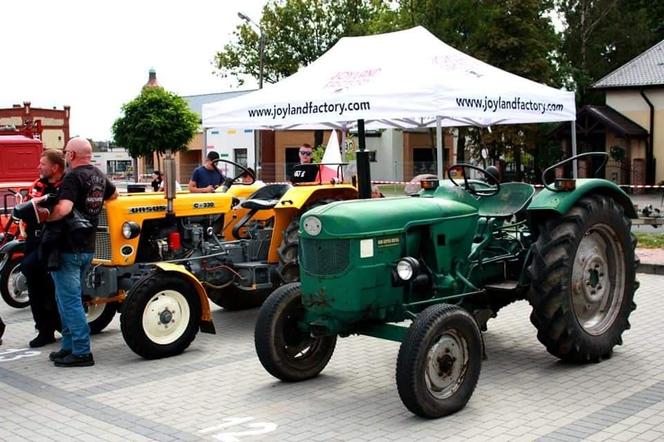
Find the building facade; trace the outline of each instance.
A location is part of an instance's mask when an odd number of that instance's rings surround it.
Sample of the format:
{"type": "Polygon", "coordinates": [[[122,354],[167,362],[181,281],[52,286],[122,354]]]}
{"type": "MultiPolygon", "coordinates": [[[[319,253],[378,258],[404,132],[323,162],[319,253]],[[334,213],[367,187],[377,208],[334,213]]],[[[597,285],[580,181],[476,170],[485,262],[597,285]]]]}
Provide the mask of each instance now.
{"type": "Polygon", "coordinates": [[[605,91],[606,105],[643,129],[647,135],[643,142],[618,136],[607,136],[606,144],[607,150],[614,146],[626,148],[629,165],[629,171],[633,184],[656,184],[664,181],[664,40],[609,74],[594,84],[593,88],[605,91]]]}
{"type": "Polygon", "coordinates": [[[65,106],[61,109],[54,108],[50,109],[32,107],[31,102],[26,101],[21,105],[16,103],[9,108],[0,109],[0,126],[13,126],[17,127],[36,126],[38,121],[41,123],[41,133],[40,137],[45,148],[54,148],[63,149],[70,136],[70,128],[69,124],[70,116],[70,106],[65,106]]]}

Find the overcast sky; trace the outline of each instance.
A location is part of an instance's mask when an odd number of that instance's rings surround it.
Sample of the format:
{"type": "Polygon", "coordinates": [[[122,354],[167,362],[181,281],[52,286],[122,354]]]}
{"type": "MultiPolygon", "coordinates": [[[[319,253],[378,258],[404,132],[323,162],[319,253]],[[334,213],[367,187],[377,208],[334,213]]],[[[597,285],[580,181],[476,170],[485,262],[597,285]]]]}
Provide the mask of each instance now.
{"type": "MultiPolygon", "coordinates": [[[[102,140],[111,139],[111,125],[120,114],[121,106],[135,97],[147,80],[150,67],[156,69],[158,80],[164,88],[180,95],[212,93],[231,90],[231,81],[213,75],[212,61],[214,54],[230,41],[232,32],[240,21],[236,12],[243,12],[258,23],[264,0],[193,0],[186,1],[156,0],[67,0],[63,1],[35,0],[29,2],[3,2],[1,7],[0,38],[3,50],[0,59],[0,109],[30,100],[33,107],[71,106],[71,134],[102,140]]],[[[252,88],[254,84],[247,82],[241,89],[252,88]]]]}

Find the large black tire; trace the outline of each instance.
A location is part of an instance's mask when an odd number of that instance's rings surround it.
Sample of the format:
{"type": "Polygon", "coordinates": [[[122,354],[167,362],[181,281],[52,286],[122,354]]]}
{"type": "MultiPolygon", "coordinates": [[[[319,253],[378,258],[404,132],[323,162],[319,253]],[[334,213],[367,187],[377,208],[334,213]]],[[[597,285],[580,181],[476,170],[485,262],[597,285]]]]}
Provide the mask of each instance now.
{"type": "Polygon", "coordinates": [[[118,309],[118,303],[114,302],[110,303],[86,305],[84,301],[84,307],[91,334],[97,334],[104,330],[110,323],[113,319],[118,309]]]}
{"type": "Polygon", "coordinates": [[[276,289],[266,300],[261,309],[255,326],[255,348],[260,361],[264,368],[273,376],[286,382],[297,382],[315,377],[323,370],[334,352],[337,336],[312,337],[306,332],[299,329],[298,323],[304,316],[305,311],[301,299],[300,283],[291,283],[276,289]]]}
{"type": "Polygon", "coordinates": [[[451,414],[463,408],[471,397],[479,378],[483,351],[483,345],[480,331],[474,318],[460,307],[444,304],[429,306],[417,316],[408,330],[399,350],[396,372],[396,379],[399,396],[406,407],[416,415],[427,418],[437,418],[451,414]]]}
{"type": "Polygon", "coordinates": [[[298,258],[299,236],[299,224],[302,214],[309,210],[319,206],[328,204],[334,201],[333,199],[324,199],[315,202],[302,209],[299,213],[294,216],[284,231],[282,237],[282,241],[278,250],[279,260],[277,271],[281,278],[283,283],[299,282],[299,263],[298,258]]]}
{"type": "Polygon", "coordinates": [[[611,356],[614,346],[622,344],[622,333],[630,327],[628,317],[636,307],[633,301],[634,293],[638,286],[635,275],[638,262],[635,258],[636,239],[630,233],[631,222],[624,214],[623,208],[608,196],[590,195],[579,200],[566,215],[550,219],[540,226],[540,234],[532,249],[532,260],[526,271],[532,284],[528,296],[532,306],[531,321],[538,331],[537,337],[551,354],[563,360],[577,363],[596,362],[611,356]]]}
{"type": "Polygon", "coordinates": [[[5,302],[10,306],[16,308],[24,308],[29,306],[30,302],[27,285],[26,286],[25,277],[20,271],[20,267],[23,257],[22,255],[12,255],[4,266],[0,274],[0,294],[5,302]]]}
{"type": "Polygon", "coordinates": [[[147,359],[156,359],[180,354],[192,343],[198,331],[201,307],[197,292],[185,277],[172,273],[156,271],[138,282],[130,291],[125,299],[120,320],[123,337],[130,348],[139,355],[147,359]]]}
{"type": "Polygon", "coordinates": [[[242,291],[231,285],[222,289],[208,289],[207,291],[208,297],[212,302],[228,311],[233,311],[249,309],[259,307],[265,300],[270,292],[269,290],[248,292],[242,291]]]}

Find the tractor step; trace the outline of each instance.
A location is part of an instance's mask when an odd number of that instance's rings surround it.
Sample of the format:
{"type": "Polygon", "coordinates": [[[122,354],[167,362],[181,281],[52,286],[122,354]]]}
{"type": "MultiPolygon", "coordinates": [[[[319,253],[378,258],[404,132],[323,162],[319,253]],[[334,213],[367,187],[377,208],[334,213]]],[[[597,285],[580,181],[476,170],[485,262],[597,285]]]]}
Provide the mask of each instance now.
{"type": "Polygon", "coordinates": [[[503,281],[495,283],[488,284],[483,287],[487,290],[492,291],[507,292],[516,290],[518,287],[518,281],[510,280],[506,280],[508,281],[503,281]]]}

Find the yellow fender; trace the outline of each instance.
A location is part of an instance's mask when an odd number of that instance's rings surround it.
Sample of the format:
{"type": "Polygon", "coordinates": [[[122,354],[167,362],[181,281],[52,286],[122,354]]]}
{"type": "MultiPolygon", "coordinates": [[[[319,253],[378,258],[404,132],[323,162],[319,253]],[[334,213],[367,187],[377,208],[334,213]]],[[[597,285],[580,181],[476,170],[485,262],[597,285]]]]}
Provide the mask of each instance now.
{"type": "Polygon", "coordinates": [[[201,332],[215,334],[215,329],[212,321],[210,307],[206,291],[198,279],[182,265],[162,262],[163,263],[156,263],[155,266],[165,272],[174,272],[184,276],[194,287],[199,297],[201,308],[200,328],[201,332]]]}

